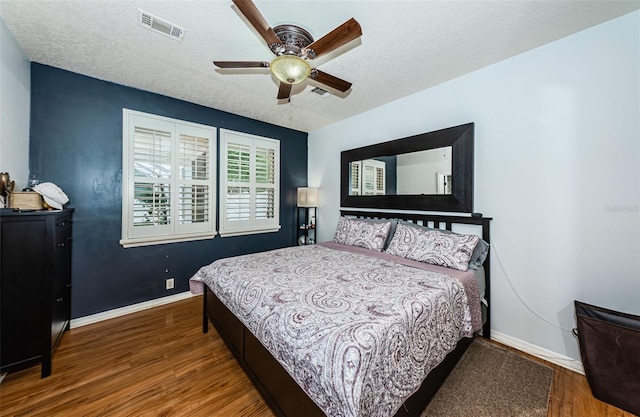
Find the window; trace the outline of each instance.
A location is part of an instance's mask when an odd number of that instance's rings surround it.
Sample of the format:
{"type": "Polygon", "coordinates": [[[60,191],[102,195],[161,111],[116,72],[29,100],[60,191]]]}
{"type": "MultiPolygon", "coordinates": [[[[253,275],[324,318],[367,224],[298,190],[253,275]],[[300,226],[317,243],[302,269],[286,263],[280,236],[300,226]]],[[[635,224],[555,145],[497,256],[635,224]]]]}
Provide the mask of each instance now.
{"type": "Polygon", "coordinates": [[[134,111],[123,108],[123,183],[122,206],[122,246],[128,247],[211,238],[215,236],[215,163],[216,159],[215,128],[134,111]]]}
{"type": "Polygon", "coordinates": [[[220,185],[221,189],[219,223],[221,236],[229,236],[276,231],[280,229],[279,218],[279,197],[280,141],[221,129],[220,148],[221,157],[220,164],[220,185]]]}
{"type": "Polygon", "coordinates": [[[385,162],[372,159],[362,161],[363,183],[362,195],[385,195],[385,172],[386,166],[385,162]]]}

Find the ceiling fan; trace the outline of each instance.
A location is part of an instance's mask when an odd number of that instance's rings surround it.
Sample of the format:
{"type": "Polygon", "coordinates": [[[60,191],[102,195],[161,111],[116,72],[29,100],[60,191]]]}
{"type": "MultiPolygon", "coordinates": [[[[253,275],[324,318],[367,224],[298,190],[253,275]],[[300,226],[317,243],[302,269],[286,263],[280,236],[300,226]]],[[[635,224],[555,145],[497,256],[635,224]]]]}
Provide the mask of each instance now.
{"type": "Polygon", "coordinates": [[[280,82],[277,98],[281,100],[285,99],[289,102],[292,86],[310,78],[317,82],[342,92],[348,91],[352,84],[339,78],[311,67],[307,60],[317,58],[330,52],[362,35],[362,31],[358,22],[353,17],[321,38],[314,41],[313,37],[305,30],[295,25],[290,24],[280,25],[272,29],[251,0],[231,0],[266,42],[270,49],[277,57],[270,62],[250,61],[213,61],[214,65],[222,69],[255,68],[269,68],[273,74],[280,82]]]}

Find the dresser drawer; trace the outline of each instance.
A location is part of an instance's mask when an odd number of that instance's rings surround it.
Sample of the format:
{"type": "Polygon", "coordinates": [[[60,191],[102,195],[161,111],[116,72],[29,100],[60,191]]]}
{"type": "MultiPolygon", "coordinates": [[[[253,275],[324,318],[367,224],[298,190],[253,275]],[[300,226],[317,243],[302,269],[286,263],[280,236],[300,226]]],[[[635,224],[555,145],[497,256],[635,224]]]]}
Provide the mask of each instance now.
{"type": "Polygon", "coordinates": [[[71,227],[66,227],[55,234],[54,242],[55,246],[54,251],[54,256],[66,256],[64,249],[71,246],[72,238],[72,232],[71,227]]]}
{"type": "Polygon", "coordinates": [[[72,219],[71,215],[70,215],[58,218],[55,219],[54,229],[54,233],[57,234],[68,229],[70,230],[72,225],[72,219]]]}

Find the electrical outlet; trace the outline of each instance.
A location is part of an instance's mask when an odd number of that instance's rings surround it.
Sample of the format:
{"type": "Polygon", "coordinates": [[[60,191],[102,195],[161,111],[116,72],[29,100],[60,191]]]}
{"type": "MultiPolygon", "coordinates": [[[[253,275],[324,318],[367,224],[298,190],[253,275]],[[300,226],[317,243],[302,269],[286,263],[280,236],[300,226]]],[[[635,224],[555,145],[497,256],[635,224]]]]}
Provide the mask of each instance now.
{"type": "Polygon", "coordinates": [[[169,290],[174,288],[174,278],[170,278],[166,279],[166,289],[169,290]]]}

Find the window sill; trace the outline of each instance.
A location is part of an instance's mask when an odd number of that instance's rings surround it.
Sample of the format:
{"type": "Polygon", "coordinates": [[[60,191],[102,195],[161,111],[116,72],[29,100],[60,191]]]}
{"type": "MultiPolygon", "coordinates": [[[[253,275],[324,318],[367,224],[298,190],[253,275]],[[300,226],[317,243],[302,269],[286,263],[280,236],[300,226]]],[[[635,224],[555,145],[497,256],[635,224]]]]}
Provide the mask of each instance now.
{"type": "Polygon", "coordinates": [[[247,230],[219,231],[220,236],[223,237],[241,236],[246,235],[277,232],[281,229],[281,226],[279,225],[276,227],[265,229],[255,230],[257,229],[247,230]]]}
{"type": "Polygon", "coordinates": [[[212,234],[205,235],[187,236],[178,236],[145,238],[137,239],[122,239],[119,243],[125,248],[139,247],[172,243],[187,242],[192,241],[212,239],[216,236],[216,232],[212,234]]]}

